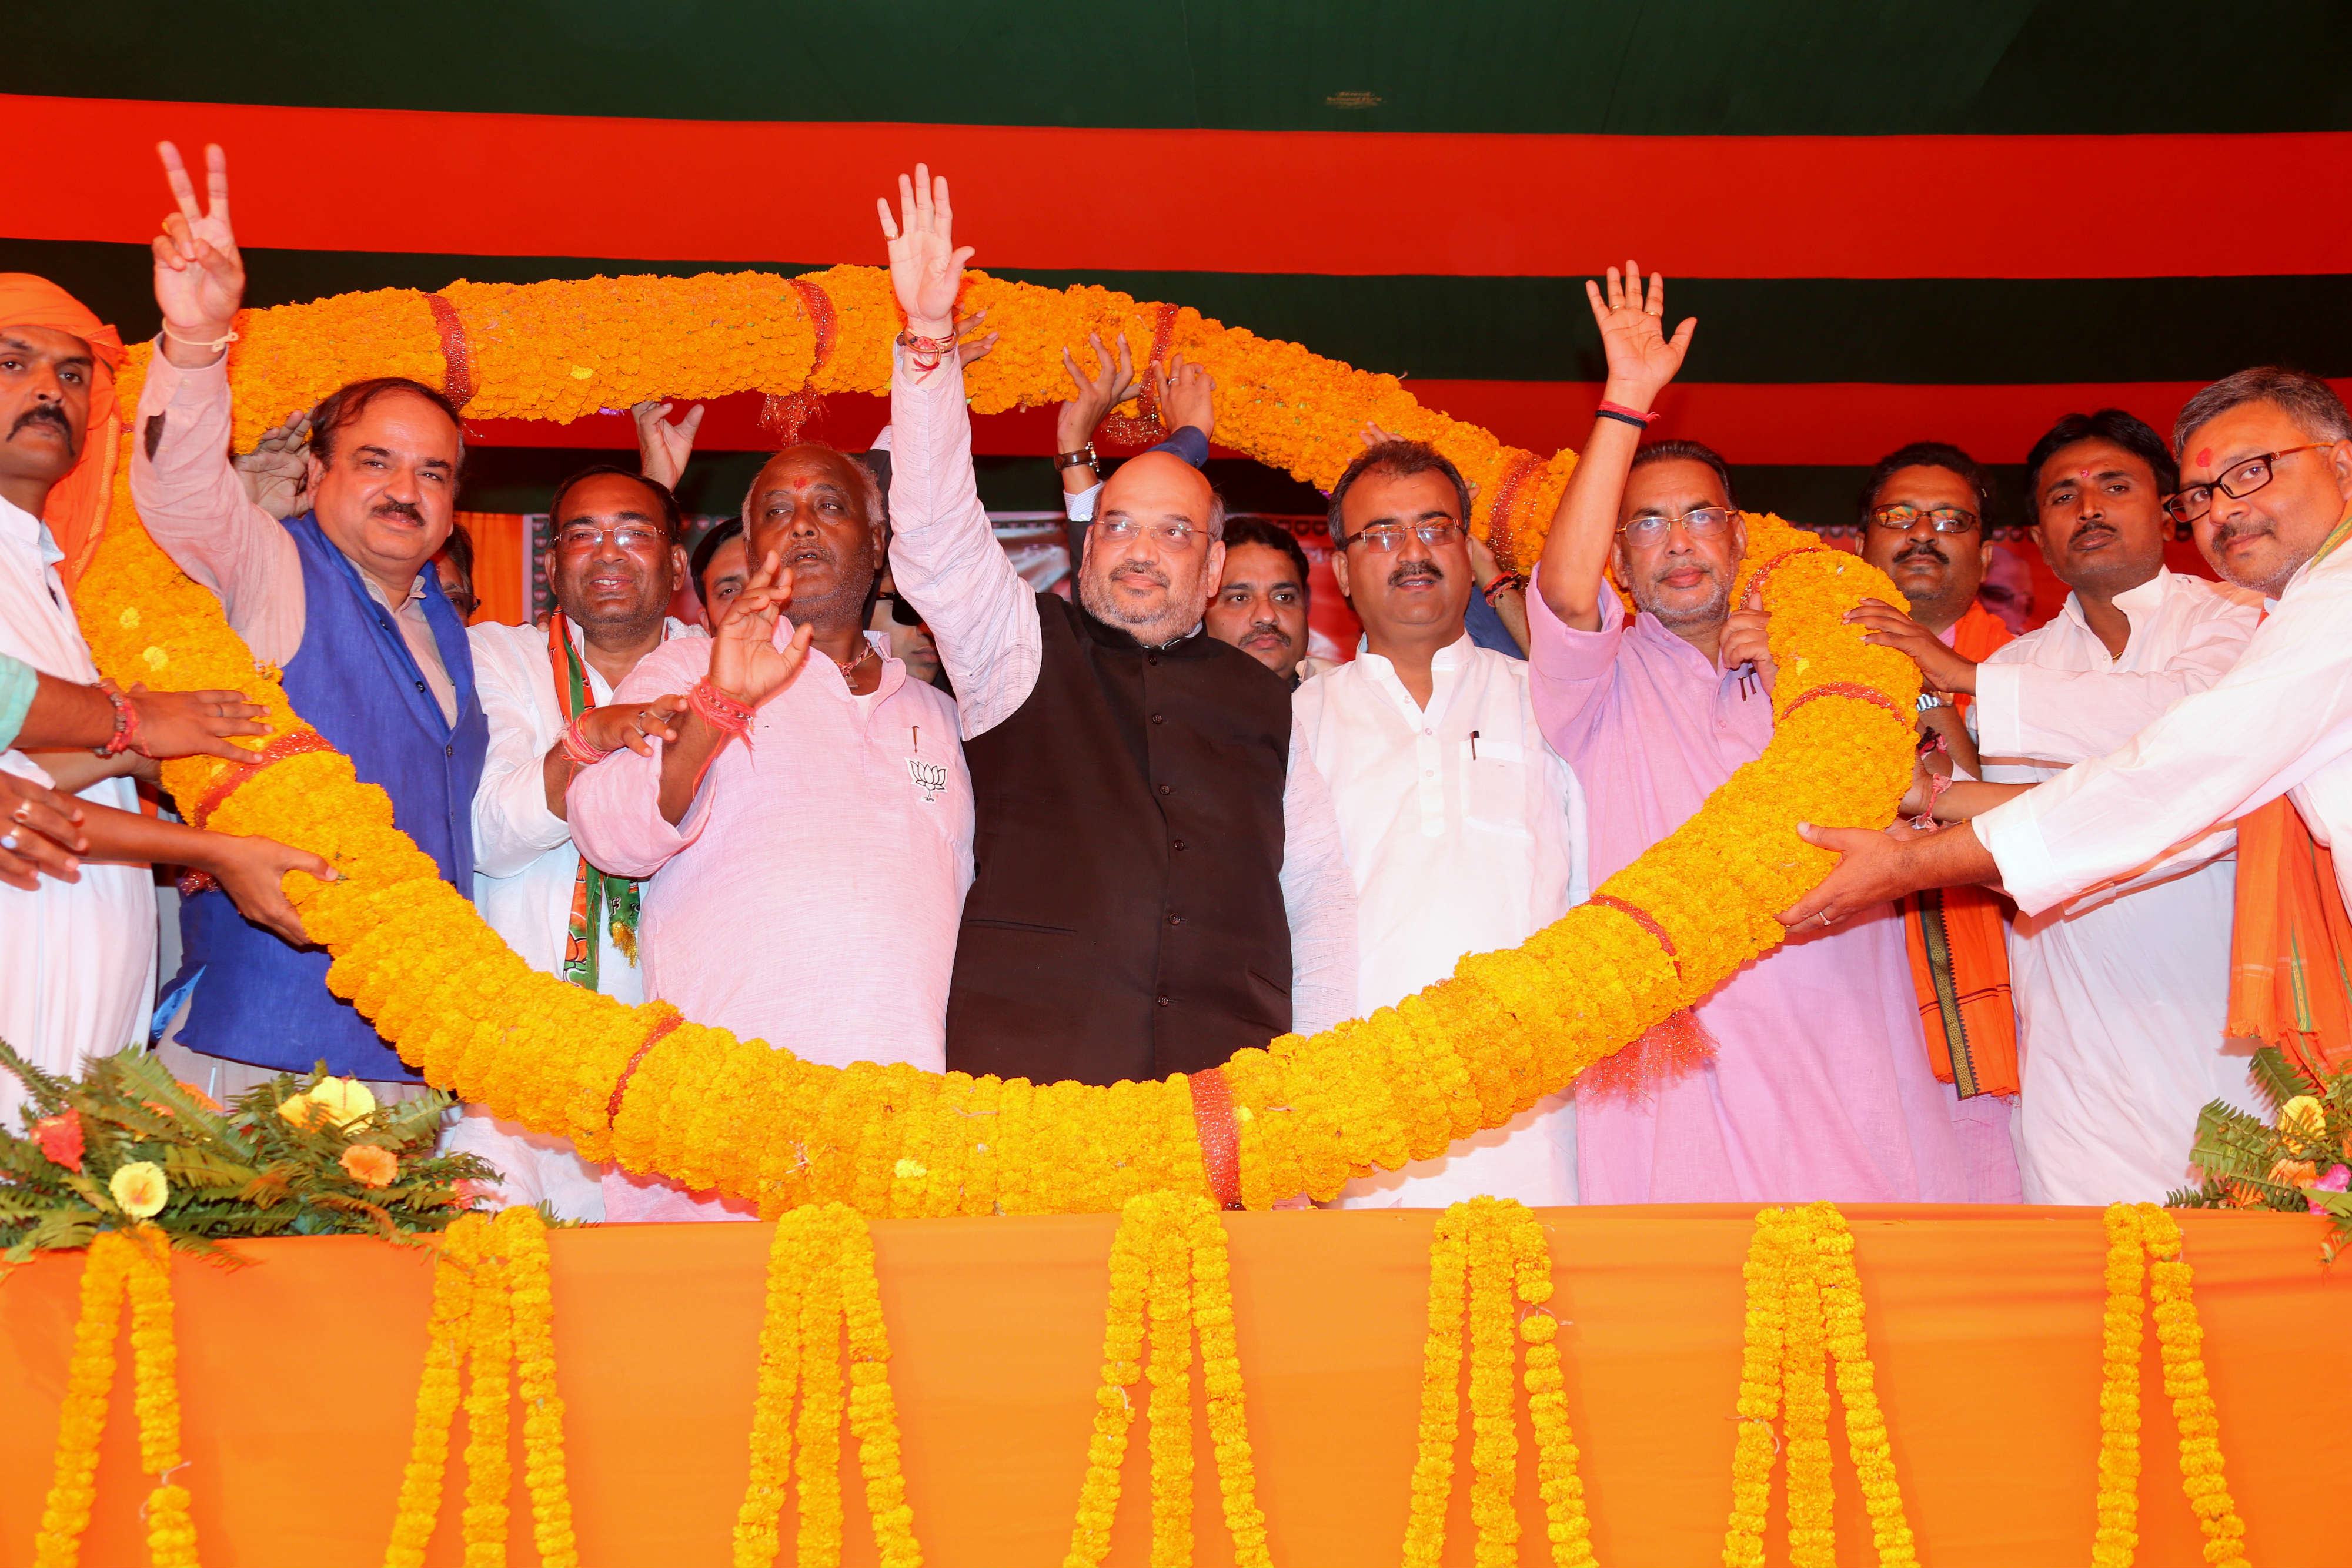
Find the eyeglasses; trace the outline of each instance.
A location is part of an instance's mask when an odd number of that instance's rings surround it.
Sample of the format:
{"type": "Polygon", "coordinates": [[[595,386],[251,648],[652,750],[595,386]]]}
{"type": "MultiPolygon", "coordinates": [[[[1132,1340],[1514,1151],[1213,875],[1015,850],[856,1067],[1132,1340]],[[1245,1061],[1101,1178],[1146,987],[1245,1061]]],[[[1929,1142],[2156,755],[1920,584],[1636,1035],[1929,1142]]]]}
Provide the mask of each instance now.
{"type": "Polygon", "coordinates": [[[1924,509],[1907,504],[1896,503],[1873,508],[1868,514],[1869,521],[1875,526],[1894,531],[1910,531],[1924,518],[1935,533],[1945,535],[1968,533],[1977,530],[1981,523],[1979,516],[1963,508],[1949,507],[1924,509]]]}
{"type": "Polygon", "coordinates": [[[1710,538],[1725,535],[1736,513],[1729,508],[1706,507],[1678,516],[1642,515],[1620,523],[1617,529],[1632,543],[1645,546],[1663,541],[1675,526],[1679,525],[1694,538],[1710,538]]]}
{"type": "Polygon", "coordinates": [[[922,615],[899,594],[893,591],[880,591],[877,596],[878,601],[887,601],[892,622],[900,626],[913,627],[922,624],[922,615]]]}
{"type": "Polygon", "coordinates": [[[594,549],[608,539],[625,552],[657,549],[668,542],[666,531],[651,524],[634,520],[625,520],[608,528],[583,521],[565,525],[556,533],[556,542],[560,549],[594,549]]]}
{"type": "Polygon", "coordinates": [[[1129,517],[1118,517],[1097,521],[1091,528],[1091,537],[1103,541],[1124,545],[1147,537],[1172,553],[1187,552],[1206,537],[1205,531],[1184,522],[1148,524],[1129,517]]]}
{"type": "Polygon", "coordinates": [[[1442,548],[1467,536],[1467,525],[1449,519],[1443,521],[1425,521],[1408,526],[1384,525],[1370,527],[1346,539],[1341,548],[1351,548],[1361,542],[1375,554],[1391,554],[1402,549],[1409,533],[1418,538],[1423,546],[1433,549],[1442,548]]]}
{"type": "Polygon", "coordinates": [[[2276,459],[2336,444],[2321,441],[2254,456],[2232,465],[2226,475],[2218,476],[2212,483],[2189,486],[2164,501],[2165,511],[2179,523],[2191,523],[2203,517],[2210,509],[2216,487],[2231,499],[2242,499],[2272,483],[2276,459]]]}

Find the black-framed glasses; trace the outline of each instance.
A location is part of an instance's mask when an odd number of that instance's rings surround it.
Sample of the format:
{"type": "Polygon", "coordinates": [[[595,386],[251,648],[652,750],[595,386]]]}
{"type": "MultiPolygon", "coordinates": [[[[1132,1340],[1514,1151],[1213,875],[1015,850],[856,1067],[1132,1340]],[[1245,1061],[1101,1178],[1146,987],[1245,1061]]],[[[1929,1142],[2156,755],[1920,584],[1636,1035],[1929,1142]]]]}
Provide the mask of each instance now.
{"type": "Polygon", "coordinates": [[[1347,538],[1341,548],[1351,548],[1361,542],[1374,554],[1392,554],[1402,548],[1408,534],[1417,537],[1423,546],[1435,550],[1467,536],[1466,525],[1453,519],[1422,521],[1412,525],[1378,525],[1368,528],[1347,538]]]}
{"type": "Polygon", "coordinates": [[[877,601],[887,601],[891,619],[897,625],[913,627],[922,624],[922,615],[900,595],[894,591],[877,591],[877,601]]]}
{"type": "Polygon", "coordinates": [[[1731,508],[1706,507],[1677,516],[1644,514],[1619,523],[1618,529],[1630,543],[1645,546],[1662,541],[1677,524],[1695,538],[1719,538],[1727,531],[1736,514],[1731,508]]]}
{"type": "Polygon", "coordinates": [[[2336,444],[2332,442],[2317,442],[2256,455],[2233,463],[2211,483],[2189,486],[2164,501],[2165,511],[2178,522],[2187,524],[2201,519],[2210,510],[2215,488],[2231,499],[2243,499],[2270,484],[2274,476],[2274,464],[2279,458],[2336,444]]]}
{"type": "Polygon", "coordinates": [[[1873,508],[1867,516],[1874,526],[1895,531],[1910,531],[1924,518],[1935,533],[1941,535],[1963,534],[1976,531],[1980,526],[1980,517],[1975,513],[1958,507],[1922,508],[1903,503],[1895,503],[1873,508]]]}

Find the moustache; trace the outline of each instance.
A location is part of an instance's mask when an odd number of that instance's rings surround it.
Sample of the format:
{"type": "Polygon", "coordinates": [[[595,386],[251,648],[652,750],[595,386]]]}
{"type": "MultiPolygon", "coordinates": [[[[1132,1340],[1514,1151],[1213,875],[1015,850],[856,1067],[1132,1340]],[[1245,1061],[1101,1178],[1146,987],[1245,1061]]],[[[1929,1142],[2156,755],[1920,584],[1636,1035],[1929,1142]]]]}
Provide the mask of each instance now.
{"type": "Polygon", "coordinates": [[[1902,564],[1916,558],[1930,558],[1941,565],[1949,566],[1949,556],[1933,540],[1924,539],[1907,545],[1893,558],[1895,564],[1902,564]]]}
{"type": "Polygon", "coordinates": [[[1388,578],[1388,585],[1394,588],[1414,581],[1444,581],[1444,571],[1433,561],[1417,560],[1400,565],[1388,578]]]}
{"type": "Polygon", "coordinates": [[[1712,562],[1686,557],[1663,563],[1652,572],[1649,581],[1652,586],[1662,586],[1668,576],[1688,570],[1695,570],[1708,580],[1719,580],[1719,572],[1712,562]]]}
{"type": "Polygon", "coordinates": [[[1270,620],[1262,620],[1252,623],[1245,634],[1244,641],[1263,635],[1271,635],[1277,638],[1286,646],[1292,643],[1292,639],[1279,622],[1270,620]]]}
{"type": "Polygon", "coordinates": [[[399,517],[421,525],[424,521],[420,509],[413,504],[391,500],[379,503],[373,510],[373,515],[381,517],[399,517]]]}
{"type": "Polygon", "coordinates": [[[1169,587],[1171,580],[1165,571],[1147,561],[1130,560],[1112,570],[1108,576],[1110,580],[1115,582],[1124,578],[1135,578],[1161,588],[1169,587]]]}
{"type": "Polygon", "coordinates": [[[37,403],[16,418],[10,427],[9,434],[11,438],[37,421],[51,422],[71,441],[74,432],[61,409],[52,403],[37,403]]]}
{"type": "Polygon", "coordinates": [[[2259,522],[2250,517],[2243,521],[2221,526],[2215,530],[2211,541],[2211,549],[2215,554],[2222,553],[2231,542],[2240,538],[2266,536],[2274,533],[2274,527],[2267,522],[2259,522]]]}
{"type": "Polygon", "coordinates": [[[2068,542],[2070,546],[2078,546],[2091,538],[2103,536],[2110,538],[2117,537],[2117,530],[2112,526],[2100,521],[2088,521],[2078,527],[2070,537],[2068,542]]]}

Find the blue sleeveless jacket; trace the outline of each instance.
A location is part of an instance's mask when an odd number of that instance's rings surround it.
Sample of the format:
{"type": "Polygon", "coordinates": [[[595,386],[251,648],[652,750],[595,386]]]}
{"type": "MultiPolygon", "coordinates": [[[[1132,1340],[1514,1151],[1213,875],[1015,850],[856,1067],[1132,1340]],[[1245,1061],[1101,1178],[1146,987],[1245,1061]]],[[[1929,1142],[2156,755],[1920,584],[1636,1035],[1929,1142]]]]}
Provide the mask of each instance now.
{"type": "MultiPolygon", "coordinates": [[[[472,801],[483,768],[488,736],[464,626],[427,569],[424,609],[457,695],[457,722],[447,724],[391,614],[375,601],[356,570],[307,514],[284,524],[299,549],[306,604],[304,639],[283,670],[283,686],[299,714],[354,763],[359,779],[383,787],[392,798],[395,824],[436,862],[443,876],[469,899],[473,883],[472,801]]],[[[376,1080],[414,1080],[418,1076],[381,1040],[370,1023],[324,985],[331,956],[320,948],[294,948],[243,918],[226,894],[214,889],[183,902],[184,977],[201,974],[178,1040],[194,1051],[275,1070],[307,1071],[321,1059],[334,1073],[376,1080]]]]}

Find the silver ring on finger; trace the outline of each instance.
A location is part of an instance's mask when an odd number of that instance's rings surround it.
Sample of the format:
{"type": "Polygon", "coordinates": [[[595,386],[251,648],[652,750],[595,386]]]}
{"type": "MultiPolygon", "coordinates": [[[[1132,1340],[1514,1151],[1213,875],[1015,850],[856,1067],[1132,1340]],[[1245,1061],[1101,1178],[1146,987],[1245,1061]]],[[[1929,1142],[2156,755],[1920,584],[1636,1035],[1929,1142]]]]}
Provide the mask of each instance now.
{"type": "Polygon", "coordinates": [[[16,833],[12,831],[0,836],[0,851],[14,852],[17,849],[19,841],[16,833]]]}
{"type": "Polygon", "coordinates": [[[28,823],[33,807],[31,801],[22,801],[12,814],[12,820],[19,824],[28,823]]]}
{"type": "Polygon", "coordinates": [[[1819,914],[1819,921],[1825,929],[1832,924],[1832,911],[1825,909],[1819,914]]]}

